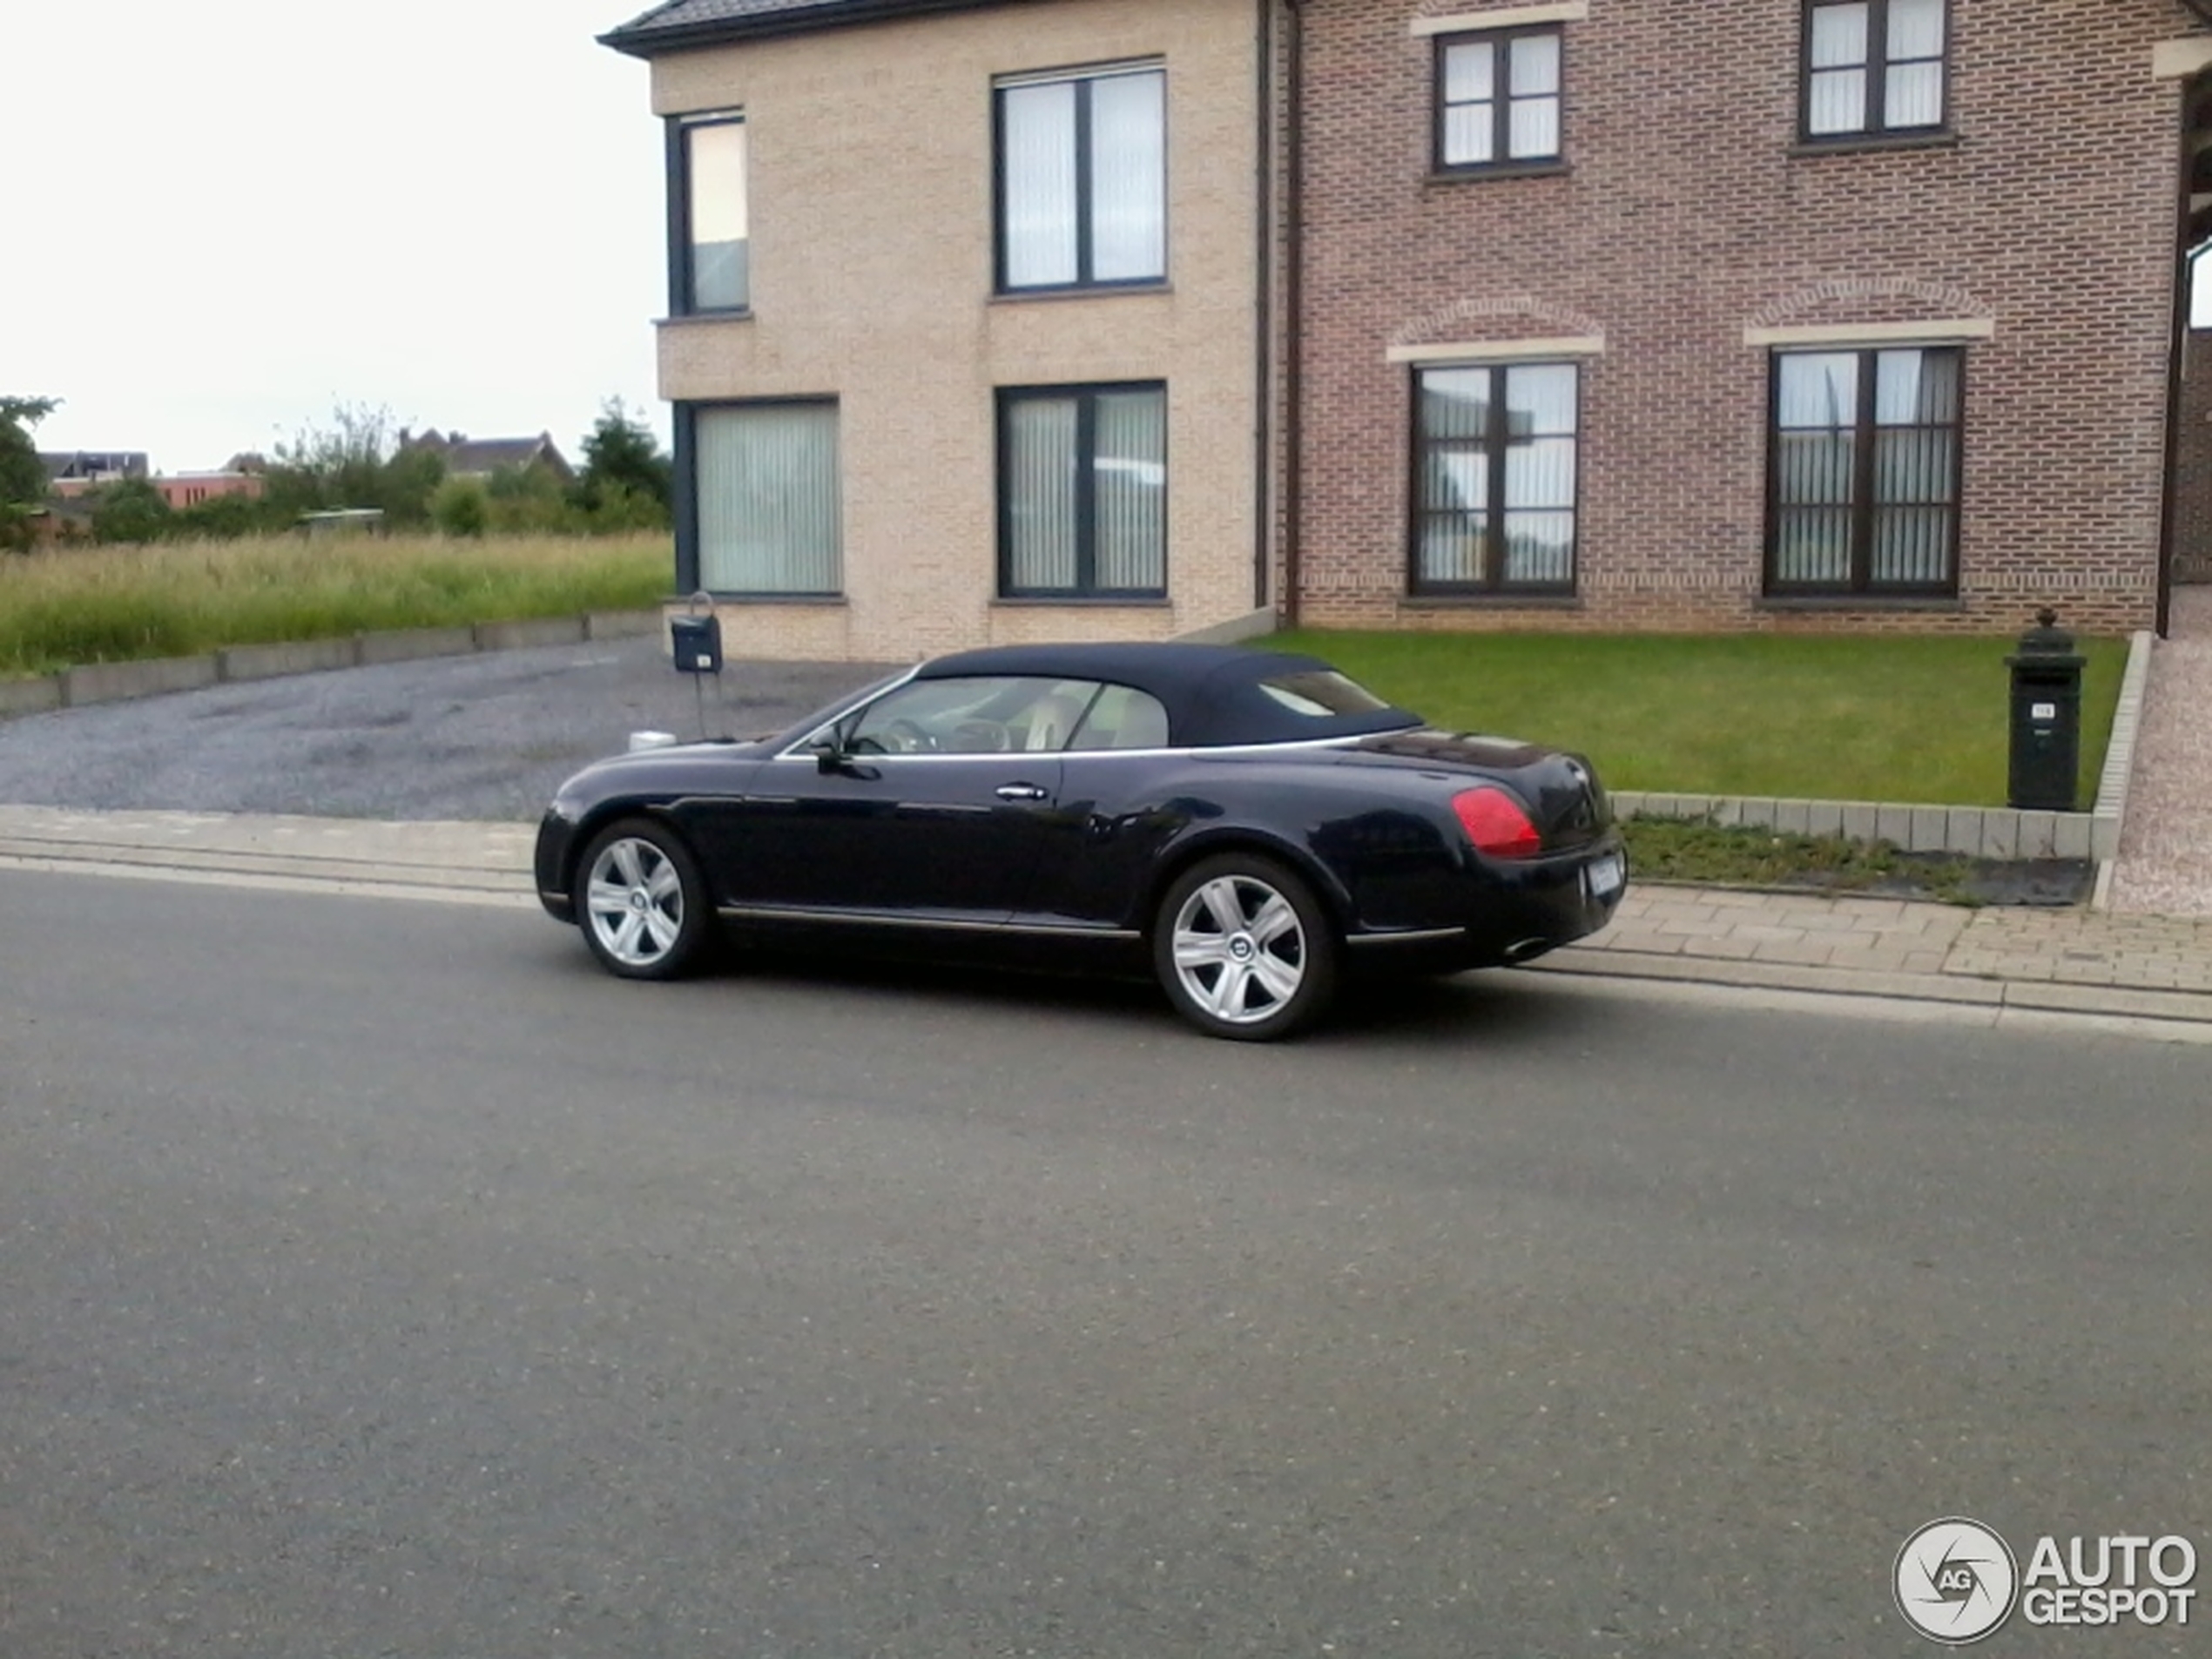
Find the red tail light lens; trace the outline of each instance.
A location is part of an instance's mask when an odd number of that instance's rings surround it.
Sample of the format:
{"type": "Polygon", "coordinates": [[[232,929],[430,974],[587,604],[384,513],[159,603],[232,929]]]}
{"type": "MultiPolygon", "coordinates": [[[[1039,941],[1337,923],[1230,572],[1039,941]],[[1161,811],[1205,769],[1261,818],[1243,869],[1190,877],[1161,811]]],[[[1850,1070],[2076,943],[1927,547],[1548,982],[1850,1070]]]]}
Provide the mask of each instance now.
{"type": "Polygon", "coordinates": [[[1513,858],[1533,856],[1541,850],[1541,837],[1520,801],[1501,787],[1485,786],[1460,792],[1453,799],[1454,811],[1471,844],[1479,852],[1493,857],[1513,858]]]}

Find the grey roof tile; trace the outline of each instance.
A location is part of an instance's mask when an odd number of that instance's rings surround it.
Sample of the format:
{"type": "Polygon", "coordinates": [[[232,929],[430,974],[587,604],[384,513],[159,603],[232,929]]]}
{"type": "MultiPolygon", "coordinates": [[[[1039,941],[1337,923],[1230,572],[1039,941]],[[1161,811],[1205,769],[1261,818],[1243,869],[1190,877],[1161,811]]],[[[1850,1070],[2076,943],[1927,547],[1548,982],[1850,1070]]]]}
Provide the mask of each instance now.
{"type": "Polygon", "coordinates": [[[638,55],[756,34],[782,33],[992,3],[992,0],[666,0],[599,37],[604,44],[638,55]]]}

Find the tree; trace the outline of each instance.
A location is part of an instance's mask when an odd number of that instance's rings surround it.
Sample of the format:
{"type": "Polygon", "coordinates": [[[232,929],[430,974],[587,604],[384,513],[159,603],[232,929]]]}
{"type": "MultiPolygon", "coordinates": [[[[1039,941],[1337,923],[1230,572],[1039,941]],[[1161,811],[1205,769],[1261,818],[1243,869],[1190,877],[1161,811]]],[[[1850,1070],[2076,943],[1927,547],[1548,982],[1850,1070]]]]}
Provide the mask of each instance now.
{"type": "Polygon", "coordinates": [[[171,509],[161,491],[148,479],[132,477],[98,486],[86,497],[91,502],[91,529],[95,540],[101,543],[145,543],[159,539],[168,531],[171,509]]]}
{"type": "Polygon", "coordinates": [[[618,397],[603,402],[600,417],[582,444],[585,463],[573,488],[573,498],[597,530],[666,526],[672,485],[671,462],[660,449],[657,436],[640,416],[632,416],[618,397]]]}
{"type": "Polygon", "coordinates": [[[450,477],[439,486],[430,503],[433,519],[440,531],[449,536],[481,537],[486,530],[490,516],[487,491],[482,481],[473,477],[450,477]]]}
{"type": "Polygon", "coordinates": [[[0,395],[0,547],[20,550],[30,546],[30,516],[44,503],[49,482],[30,430],[58,407],[58,399],[0,395]]]}
{"type": "Polygon", "coordinates": [[[280,442],[264,479],[270,515],[287,523],[305,513],[326,509],[381,508],[388,527],[427,526],[431,521],[431,500],[444,475],[443,457],[428,449],[402,447],[388,408],[339,404],[327,427],[302,428],[289,442],[280,442]]]}

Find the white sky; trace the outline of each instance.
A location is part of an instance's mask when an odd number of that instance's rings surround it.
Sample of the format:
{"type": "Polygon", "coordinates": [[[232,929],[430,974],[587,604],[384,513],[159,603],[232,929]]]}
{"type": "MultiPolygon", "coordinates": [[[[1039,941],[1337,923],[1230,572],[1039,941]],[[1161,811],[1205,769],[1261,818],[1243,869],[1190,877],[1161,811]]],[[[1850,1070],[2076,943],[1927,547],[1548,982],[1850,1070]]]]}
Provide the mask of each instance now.
{"type": "Polygon", "coordinates": [[[646,67],[593,39],[645,8],[645,0],[111,0],[101,6],[0,0],[0,78],[9,137],[9,204],[0,237],[0,395],[56,396],[64,405],[33,433],[41,449],[142,449],[165,473],[206,469],[328,422],[336,403],[388,408],[395,422],[494,437],[550,432],[571,458],[606,396],[619,395],[666,437],[666,413],[654,397],[652,319],[666,309],[662,131],[649,111],[646,67]]]}

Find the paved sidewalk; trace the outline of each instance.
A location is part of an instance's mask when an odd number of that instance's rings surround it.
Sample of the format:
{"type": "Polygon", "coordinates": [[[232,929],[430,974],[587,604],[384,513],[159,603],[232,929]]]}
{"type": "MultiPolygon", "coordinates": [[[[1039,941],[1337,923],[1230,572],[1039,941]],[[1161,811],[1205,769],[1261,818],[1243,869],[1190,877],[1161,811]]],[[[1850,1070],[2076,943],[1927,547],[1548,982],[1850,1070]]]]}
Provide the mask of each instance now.
{"type": "Polygon", "coordinates": [[[2114,910],[2141,914],[2212,918],[2212,587],[2179,587],[2173,592],[2168,637],[2155,643],[2142,720],[2138,733],[2120,854],[2112,868],[2109,897],[2114,910]]]}
{"type": "MultiPolygon", "coordinates": [[[[1539,970],[2102,1015],[2212,1026],[2212,920],[2149,918],[2075,908],[1962,907],[1890,900],[1634,885],[1613,925],[1594,939],[1542,960],[1539,970]]],[[[393,823],[320,818],[158,812],[111,813],[0,806],[0,868],[67,870],[259,887],[529,907],[536,905],[529,866],[534,827],[518,823],[393,823]]]]}

